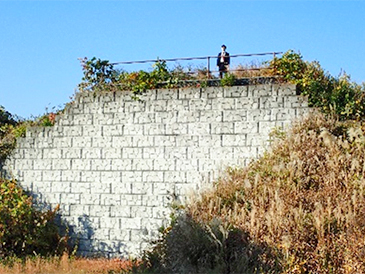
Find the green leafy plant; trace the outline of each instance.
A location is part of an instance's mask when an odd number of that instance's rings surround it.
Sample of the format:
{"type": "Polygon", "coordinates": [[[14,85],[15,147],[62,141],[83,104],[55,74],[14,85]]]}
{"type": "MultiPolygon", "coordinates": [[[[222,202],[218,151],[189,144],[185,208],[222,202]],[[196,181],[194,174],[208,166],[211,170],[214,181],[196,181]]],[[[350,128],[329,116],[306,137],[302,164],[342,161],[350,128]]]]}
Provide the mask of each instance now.
{"type": "Polygon", "coordinates": [[[316,107],[325,113],[330,114],[335,114],[342,119],[362,119],[365,114],[365,110],[364,106],[365,102],[365,90],[364,85],[359,85],[351,81],[349,75],[343,74],[336,78],[324,71],[324,70],[317,61],[310,62],[304,61],[300,53],[289,50],[279,58],[277,57],[268,63],[272,69],[272,74],[280,76],[282,81],[289,82],[296,84],[300,93],[308,97],[309,106],[316,107]]]}
{"type": "Polygon", "coordinates": [[[234,85],[236,80],[236,76],[232,73],[226,73],[223,77],[220,82],[221,82],[221,86],[232,86],[234,85]]]}
{"type": "Polygon", "coordinates": [[[84,75],[82,79],[83,81],[79,86],[80,89],[85,90],[89,90],[96,87],[100,87],[107,83],[114,82],[115,80],[115,75],[116,71],[113,69],[113,65],[107,60],[102,60],[94,57],[89,60],[85,57],[79,59],[83,68],[84,75]]]}
{"type": "Polygon", "coordinates": [[[59,233],[56,225],[54,222],[58,209],[43,211],[36,209],[33,205],[32,198],[25,194],[23,190],[17,184],[14,180],[10,180],[0,179],[0,259],[7,257],[15,256],[19,258],[23,258],[28,255],[32,255],[36,254],[44,256],[49,255],[61,254],[67,248],[66,238],[62,238],[59,233]]]}

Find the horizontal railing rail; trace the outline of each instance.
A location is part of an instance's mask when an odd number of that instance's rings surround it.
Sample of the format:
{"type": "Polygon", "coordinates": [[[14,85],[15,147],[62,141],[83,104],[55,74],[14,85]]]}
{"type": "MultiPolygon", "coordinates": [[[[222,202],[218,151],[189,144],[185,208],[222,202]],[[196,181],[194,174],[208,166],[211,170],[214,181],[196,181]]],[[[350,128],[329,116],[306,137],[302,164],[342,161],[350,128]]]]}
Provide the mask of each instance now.
{"type": "MultiPolygon", "coordinates": [[[[119,65],[143,64],[146,63],[154,63],[163,61],[168,62],[184,61],[201,60],[206,60],[207,68],[206,66],[207,72],[207,77],[208,77],[213,73],[218,72],[215,70],[211,70],[211,59],[216,59],[219,57],[215,56],[204,56],[200,57],[194,57],[174,58],[170,58],[162,59],[162,58],[146,60],[132,61],[125,61],[110,63],[110,64],[114,66],[119,65]]],[[[267,56],[271,55],[275,59],[276,55],[280,55],[284,52],[266,52],[264,53],[240,54],[234,54],[230,55],[231,58],[242,57],[248,57],[267,56]]],[[[244,70],[254,70],[269,69],[266,67],[264,68],[248,68],[244,70]]],[[[241,71],[242,69],[238,70],[229,70],[232,71],[241,71]]]]}

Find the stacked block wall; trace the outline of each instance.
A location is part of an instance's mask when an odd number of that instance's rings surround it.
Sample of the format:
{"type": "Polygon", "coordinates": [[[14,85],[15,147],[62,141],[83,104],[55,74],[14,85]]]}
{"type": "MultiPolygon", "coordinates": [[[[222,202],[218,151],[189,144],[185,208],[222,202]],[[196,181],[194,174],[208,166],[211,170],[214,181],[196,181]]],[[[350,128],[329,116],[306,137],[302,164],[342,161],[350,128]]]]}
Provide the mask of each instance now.
{"type": "Polygon", "coordinates": [[[174,199],[182,201],[192,192],[197,192],[205,186],[211,184],[227,166],[245,165],[264,151],[268,143],[270,131],[275,127],[283,128],[308,111],[306,99],[296,95],[296,86],[275,84],[245,86],[150,90],[141,96],[141,101],[134,101],[130,92],[107,93],[103,94],[79,93],[74,102],[65,108],[65,112],[57,117],[54,127],[32,128],[28,129],[26,137],[19,139],[17,147],[5,166],[7,174],[14,177],[42,203],[53,207],[59,204],[62,219],[71,229],[72,235],[79,240],[79,252],[83,255],[125,256],[138,254],[148,245],[148,241],[156,237],[158,228],[168,221],[169,205],[174,199]]]}

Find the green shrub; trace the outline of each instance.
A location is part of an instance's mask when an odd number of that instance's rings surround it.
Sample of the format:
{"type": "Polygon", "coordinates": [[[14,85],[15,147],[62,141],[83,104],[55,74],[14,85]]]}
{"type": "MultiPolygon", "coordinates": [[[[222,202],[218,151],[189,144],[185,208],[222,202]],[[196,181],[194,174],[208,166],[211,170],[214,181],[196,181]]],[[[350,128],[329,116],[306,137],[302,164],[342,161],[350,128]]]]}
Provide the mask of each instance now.
{"type": "Polygon", "coordinates": [[[230,73],[226,73],[221,80],[221,82],[220,80],[222,86],[233,86],[235,83],[236,78],[234,74],[230,73]]]}
{"type": "Polygon", "coordinates": [[[23,191],[14,180],[10,180],[0,179],[0,259],[14,256],[20,258],[24,258],[29,255],[33,255],[37,254],[42,256],[60,254],[65,250],[66,246],[65,238],[61,238],[58,232],[58,228],[54,222],[56,215],[58,209],[45,211],[38,210],[33,205],[32,198],[27,195],[23,191]]]}
{"type": "Polygon", "coordinates": [[[365,112],[365,87],[351,81],[350,77],[346,74],[341,75],[337,78],[325,72],[317,61],[310,62],[304,61],[299,53],[289,50],[279,58],[275,58],[269,62],[273,75],[281,76],[282,80],[296,84],[301,94],[308,96],[309,106],[318,108],[323,112],[329,114],[335,114],[342,119],[363,119],[365,112]]]}

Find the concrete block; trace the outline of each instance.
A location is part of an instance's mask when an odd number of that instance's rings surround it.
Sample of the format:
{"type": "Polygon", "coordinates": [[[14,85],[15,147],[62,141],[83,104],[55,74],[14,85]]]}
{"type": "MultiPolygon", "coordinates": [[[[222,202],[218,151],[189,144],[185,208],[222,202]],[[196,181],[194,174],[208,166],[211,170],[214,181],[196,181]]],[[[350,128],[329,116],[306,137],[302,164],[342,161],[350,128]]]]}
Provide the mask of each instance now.
{"type": "Polygon", "coordinates": [[[155,113],[153,112],[138,112],[134,114],[134,121],[132,121],[136,124],[146,124],[155,123],[156,121],[155,117],[155,113]]]}
{"type": "Polygon", "coordinates": [[[122,154],[124,159],[142,159],[143,157],[143,149],[145,148],[139,147],[125,147],[123,148],[122,149],[122,154]]]}
{"type": "Polygon", "coordinates": [[[204,111],[200,111],[199,113],[199,117],[200,117],[199,121],[203,123],[218,122],[222,122],[223,120],[223,112],[218,110],[208,110],[204,111]]]}
{"type": "Polygon", "coordinates": [[[86,194],[91,193],[91,185],[92,184],[83,182],[77,181],[71,181],[70,185],[71,187],[70,193],[84,193],[86,194]]]}
{"type": "Polygon", "coordinates": [[[221,111],[226,110],[232,110],[236,108],[236,99],[234,98],[220,98],[215,101],[217,102],[214,102],[214,107],[212,107],[213,110],[217,110],[221,111]]]}
{"type": "Polygon", "coordinates": [[[37,148],[52,148],[69,147],[71,143],[71,140],[67,137],[55,137],[53,138],[49,137],[45,137],[43,138],[36,138],[34,142],[34,147],[37,148]]]}
{"type": "MultiPolygon", "coordinates": [[[[163,181],[163,172],[161,171],[152,171],[153,170],[151,167],[151,171],[145,171],[142,172],[142,176],[143,182],[148,182],[146,183],[153,182],[158,182],[163,181]]],[[[145,186],[148,188],[148,185],[145,186]]],[[[132,187],[133,189],[133,186],[132,187]]]]}
{"type": "MultiPolygon", "coordinates": [[[[160,188],[161,188],[162,185],[165,190],[166,186],[165,183],[181,183],[186,182],[187,178],[186,177],[186,172],[182,171],[164,171],[163,174],[163,180],[160,181],[160,183],[155,183],[156,188],[154,188],[154,194],[161,194],[160,188]],[[164,183],[161,185],[162,181],[164,183]]],[[[165,192],[161,193],[163,194],[165,194],[165,192]]],[[[168,189],[171,190],[171,188],[168,189]]]]}
{"type": "Polygon", "coordinates": [[[71,168],[74,170],[91,170],[91,160],[85,159],[71,159],[71,168]]]}
{"type": "Polygon", "coordinates": [[[153,159],[133,159],[132,162],[132,169],[130,170],[145,171],[149,171],[153,169],[153,159]]]}
{"type": "MultiPolygon", "coordinates": [[[[115,148],[132,147],[133,143],[133,137],[131,136],[113,136],[112,139],[112,145],[111,147],[115,148]]],[[[105,148],[107,148],[107,146],[102,147],[105,148]]]]}
{"type": "MultiPolygon", "coordinates": [[[[103,133],[104,127],[108,127],[108,124],[107,126],[97,125],[84,125],[80,128],[82,128],[82,136],[87,136],[94,137],[98,136],[99,137],[103,136],[103,133]]],[[[108,135],[109,136],[112,134],[108,135]]]]}
{"type": "Polygon", "coordinates": [[[121,204],[121,196],[119,194],[109,193],[104,194],[104,193],[100,195],[101,203],[101,205],[114,206],[122,205],[121,204]]]}
{"type": "Polygon", "coordinates": [[[124,108],[124,102],[121,102],[111,101],[109,102],[105,102],[103,105],[103,112],[104,114],[108,114],[110,113],[112,114],[117,113],[122,109],[124,108]]]}
{"type": "Polygon", "coordinates": [[[225,122],[238,122],[247,121],[247,114],[248,110],[246,109],[244,110],[239,110],[241,111],[233,110],[225,110],[221,113],[223,113],[223,117],[222,121],[225,122]]]}
{"type": "Polygon", "coordinates": [[[133,136],[133,147],[140,147],[138,148],[145,147],[150,147],[154,146],[154,137],[152,136],[133,136]]]}
{"type": "Polygon", "coordinates": [[[34,165],[33,165],[35,170],[52,170],[52,161],[47,159],[34,159],[34,165]]]}
{"type": "Polygon", "coordinates": [[[93,124],[93,115],[91,114],[78,114],[73,116],[73,125],[89,125],[93,124]]]}
{"type": "Polygon", "coordinates": [[[121,125],[133,124],[134,122],[134,113],[132,113],[122,112],[122,109],[121,112],[116,113],[114,113],[114,124],[121,125]]]}
{"type": "Polygon", "coordinates": [[[95,190],[91,192],[93,193],[81,193],[79,194],[81,202],[84,205],[88,205],[93,206],[98,205],[102,205],[101,200],[101,194],[99,193],[94,193],[95,190]]]}
{"type": "Polygon", "coordinates": [[[165,135],[165,125],[163,124],[145,124],[144,127],[143,132],[147,135],[149,136],[154,135],[165,135]]]}
{"type": "Polygon", "coordinates": [[[100,159],[101,157],[101,148],[95,147],[97,148],[85,148],[81,149],[81,157],[84,159],[100,159]]]}
{"type": "Polygon", "coordinates": [[[169,100],[168,99],[167,104],[165,111],[169,112],[174,111],[180,111],[189,110],[189,100],[169,100]]]}
{"type": "Polygon", "coordinates": [[[163,112],[156,112],[155,115],[155,119],[156,123],[164,125],[167,124],[173,124],[177,122],[177,119],[179,111],[175,110],[172,110],[168,112],[164,109],[163,112]]]}
{"type": "Polygon", "coordinates": [[[188,171],[186,172],[194,171],[198,169],[198,159],[203,159],[204,157],[202,156],[205,156],[209,154],[209,148],[206,147],[202,148],[195,149],[191,148],[188,148],[189,159],[176,159],[175,162],[175,170],[178,171],[188,171]]]}
{"type": "Polygon", "coordinates": [[[89,205],[89,216],[92,217],[113,217],[111,211],[112,213],[112,207],[110,206],[95,204],[91,205],[89,205]]]}
{"type": "MultiPolygon", "coordinates": [[[[70,142],[65,145],[60,147],[71,148],[81,148],[92,147],[92,137],[88,137],[84,136],[82,137],[73,137],[71,140],[70,138],[68,139],[65,138],[65,142],[66,140],[70,140],[70,142]]],[[[56,146],[56,141],[55,144],[56,146]]]]}
{"type": "Polygon", "coordinates": [[[224,95],[224,88],[220,87],[211,87],[213,88],[206,89],[202,89],[201,94],[201,98],[206,99],[218,98],[222,98],[224,95]]]}
{"type": "Polygon", "coordinates": [[[175,160],[171,159],[157,158],[159,159],[153,159],[153,170],[158,171],[170,171],[175,170],[175,160]]]}
{"type": "Polygon", "coordinates": [[[120,240],[124,242],[128,242],[131,241],[131,235],[130,237],[131,232],[130,230],[126,230],[111,228],[110,231],[110,240],[120,240]]]}
{"type": "Polygon", "coordinates": [[[238,86],[234,87],[225,87],[224,90],[224,97],[240,98],[247,97],[248,95],[248,86],[238,86]]]}
{"type": "Polygon", "coordinates": [[[157,91],[157,100],[177,100],[178,98],[178,91],[175,89],[160,89],[158,90],[157,91]]]}
{"type": "Polygon", "coordinates": [[[245,134],[239,135],[222,135],[222,146],[227,147],[242,147],[246,146],[246,136],[245,134]]]}
{"type": "Polygon", "coordinates": [[[232,122],[213,122],[215,123],[211,123],[211,134],[215,135],[218,134],[218,135],[225,134],[233,134],[235,129],[234,130],[234,125],[236,125],[232,122]]]}
{"type": "Polygon", "coordinates": [[[165,125],[166,129],[166,134],[169,135],[184,135],[188,134],[188,124],[181,124],[176,123],[172,124],[167,124],[165,125]]]}
{"type": "Polygon", "coordinates": [[[223,147],[219,148],[210,148],[210,157],[207,158],[216,159],[228,160],[233,158],[233,147],[223,147]]]}
{"type": "Polygon", "coordinates": [[[258,97],[267,96],[271,96],[273,95],[272,86],[270,85],[252,85],[248,86],[248,92],[249,96],[258,97]]]}
{"type": "MultiPolygon", "coordinates": [[[[101,183],[99,182],[91,182],[90,185],[91,186],[90,190],[91,194],[98,194],[107,193],[111,193],[111,183],[113,182],[108,182],[102,181],[101,183]]],[[[99,204],[101,203],[97,203],[95,204],[99,204]]],[[[85,195],[87,194],[85,193],[84,193],[85,195]]]]}
{"type": "Polygon", "coordinates": [[[253,134],[258,133],[259,128],[258,123],[253,121],[254,122],[235,122],[234,125],[234,134],[240,134],[238,135],[245,134],[253,134]]]}
{"type": "Polygon", "coordinates": [[[220,147],[221,145],[221,136],[219,135],[209,135],[205,136],[199,136],[199,143],[198,147],[220,147]]]}
{"type": "Polygon", "coordinates": [[[132,192],[132,183],[142,181],[142,179],[138,180],[133,178],[129,180],[122,180],[121,182],[115,181],[111,182],[111,193],[120,195],[125,194],[131,194],[132,192]]]}
{"type": "Polygon", "coordinates": [[[42,140],[42,144],[37,142],[35,146],[41,148],[39,147],[46,148],[53,148],[51,147],[58,148],[68,148],[72,146],[72,142],[73,138],[65,137],[55,137],[51,140],[42,140]]]}
{"type": "Polygon", "coordinates": [[[131,218],[120,218],[120,228],[123,229],[132,229],[130,230],[137,229],[141,229],[141,219],[143,218],[137,217],[131,218]]]}
{"type": "Polygon", "coordinates": [[[200,98],[201,94],[201,90],[198,88],[183,88],[185,89],[180,89],[178,94],[178,98],[179,100],[188,99],[193,99],[200,98]]]}
{"type": "MultiPolygon", "coordinates": [[[[43,149],[40,149],[31,148],[27,149],[15,150],[12,156],[12,157],[20,159],[42,159],[43,157],[43,149]]],[[[51,153],[50,155],[46,155],[49,156],[51,158],[60,158],[61,155],[58,156],[60,157],[51,157],[53,156],[51,153]]],[[[47,152],[51,150],[49,148],[47,152]]],[[[58,151],[60,150],[55,150],[58,151]]],[[[53,150],[54,152],[54,149],[53,150]]]]}
{"type": "Polygon", "coordinates": [[[113,137],[111,136],[104,136],[100,137],[92,137],[92,146],[93,148],[97,148],[112,147],[113,142],[112,144],[113,137]]]}
{"type": "Polygon", "coordinates": [[[200,118],[200,112],[191,111],[187,111],[183,110],[178,112],[177,121],[179,123],[190,123],[199,122],[200,118]]]}
{"type": "Polygon", "coordinates": [[[181,136],[176,136],[176,146],[179,147],[195,147],[199,146],[199,140],[204,137],[201,136],[195,135],[179,135],[181,136]]]}
{"type": "Polygon", "coordinates": [[[163,159],[164,157],[164,148],[162,147],[144,147],[142,151],[143,151],[142,154],[144,159],[163,159]]]}
{"type": "MultiPolygon", "coordinates": [[[[189,147],[187,152],[188,156],[188,159],[203,159],[211,157],[209,152],[210,148],[208,147],[201,147],[193,148],[189,147]]],[[[180,157],[179,159],[181,159],[180,157]]]]}
{"type": "Polygon", "coordinates": [[[161,112],[165,112],[167,108],[168,100],[160,100],[156,101],[146,101],[146,111],[149,112],[154,112],[156,115],[161,112]]]}
{"type": "MultiPolygon", "coordinates": [[[[142,180],[142,171],[122,171],[121,182],[125,183],[136,182],[134,181],[141,182],[142,180]]],[[[123,193],[128,193],[126,192],[120,192],[123,193]]]]}
{"type": "MultiPolygon", "coordinates": [[[[101,158],[104,159],[118,159],[122,158],[122,150],[121,148],[109,147],[107,148],[101,148],[101,158]]],[[[113,139],[113,143],[114,145],[114,141],[113,139]]]]}
{"type": "Polygon", "coordinates": [[[146,111],[146,106],[145,102],[139,101],[126,101],[125,104],[125,110],[127,113],[138,112],[142,112],[146,111]]]}
{"type": "Polygon", "coordinates": [[[81,200],[81,195],[85,195],[84,194],[80,194],[68,193],[62,192],[64,193],[60,193],[60,203],[67,204],[80,204],[81,200]]]}
{"type": "MultiPolygon", "coordinates": [[[[202,98],[200,99],[191,99],[189,102],[189,110],[193,112],[198,111],[202,111],[211,110],[213,109],[212,104],[213,106],[213,99],[206,99],[202,98]]],[[[221,100],[223,99],[218,99],[221,100]]]]}
{"type": "Polygon", "coordinates": [[[172,147],[176,146],[176,136],[172,136],[166,135],[168,136],[154,136],[154,146],[165,147],[172,147]]]}
{"type": "Polygon", "coordinates": [[[81,172],[80,170],[81,176],[81,182],[91,182],[100,183],[101,181],[101,173],[98,171],[92,171],[82,170],[81,172]]]}
{"type": "MultiPolygon", "coordinates": [[[[50,162],[51,162],[53,171],[54,170],[70,170],[71,166],[71,160],[67,159],[53,159],[51,160],[46,160],[50,162]]],[[[36,165],[36,160],[35,163],[36,165]]],[[[46,169],[48,169],[47,167],[46,169]]]]}
{"type": "MultiPolygon", "coordinates": [[[[153,192],[153,188],[152,181],[148,181],[148,179],[147,177],[145,182],[132,182],[131,185],[131,190],[132,188],[131,194],[134,195],[152,195],[153,192]]],[[[153,179],[152,177],[151,179],[153,179]]]]}
{"type": "Polygon", "coordinates": [[[187,159],[187,147],[166,147],[165,150],[165,158],[168,159],[187,159]]]}
{"type": "Polygon", "coordinates": [[[105,114],[106,113],[102,113],[100,114],[93,114],[93,119],[90,123],[90,124],[97,125],[112,125],[114,122],[114,115],[113,113],[109,113],[105,114]]]}
{"type": "Polygon", "coordinates": [[[62,181],[61,178],[61,171],[57,170],[42,170],[42,180],[47,182],[48,181],[62,181]]]}
{"type": "Polygon", "coordinates": [[[191,135],[195,136],[208,135],[210,134],[210,131],[211,127],[209,123],[189,123],[188,126],[188,134],[191,135]]]}

